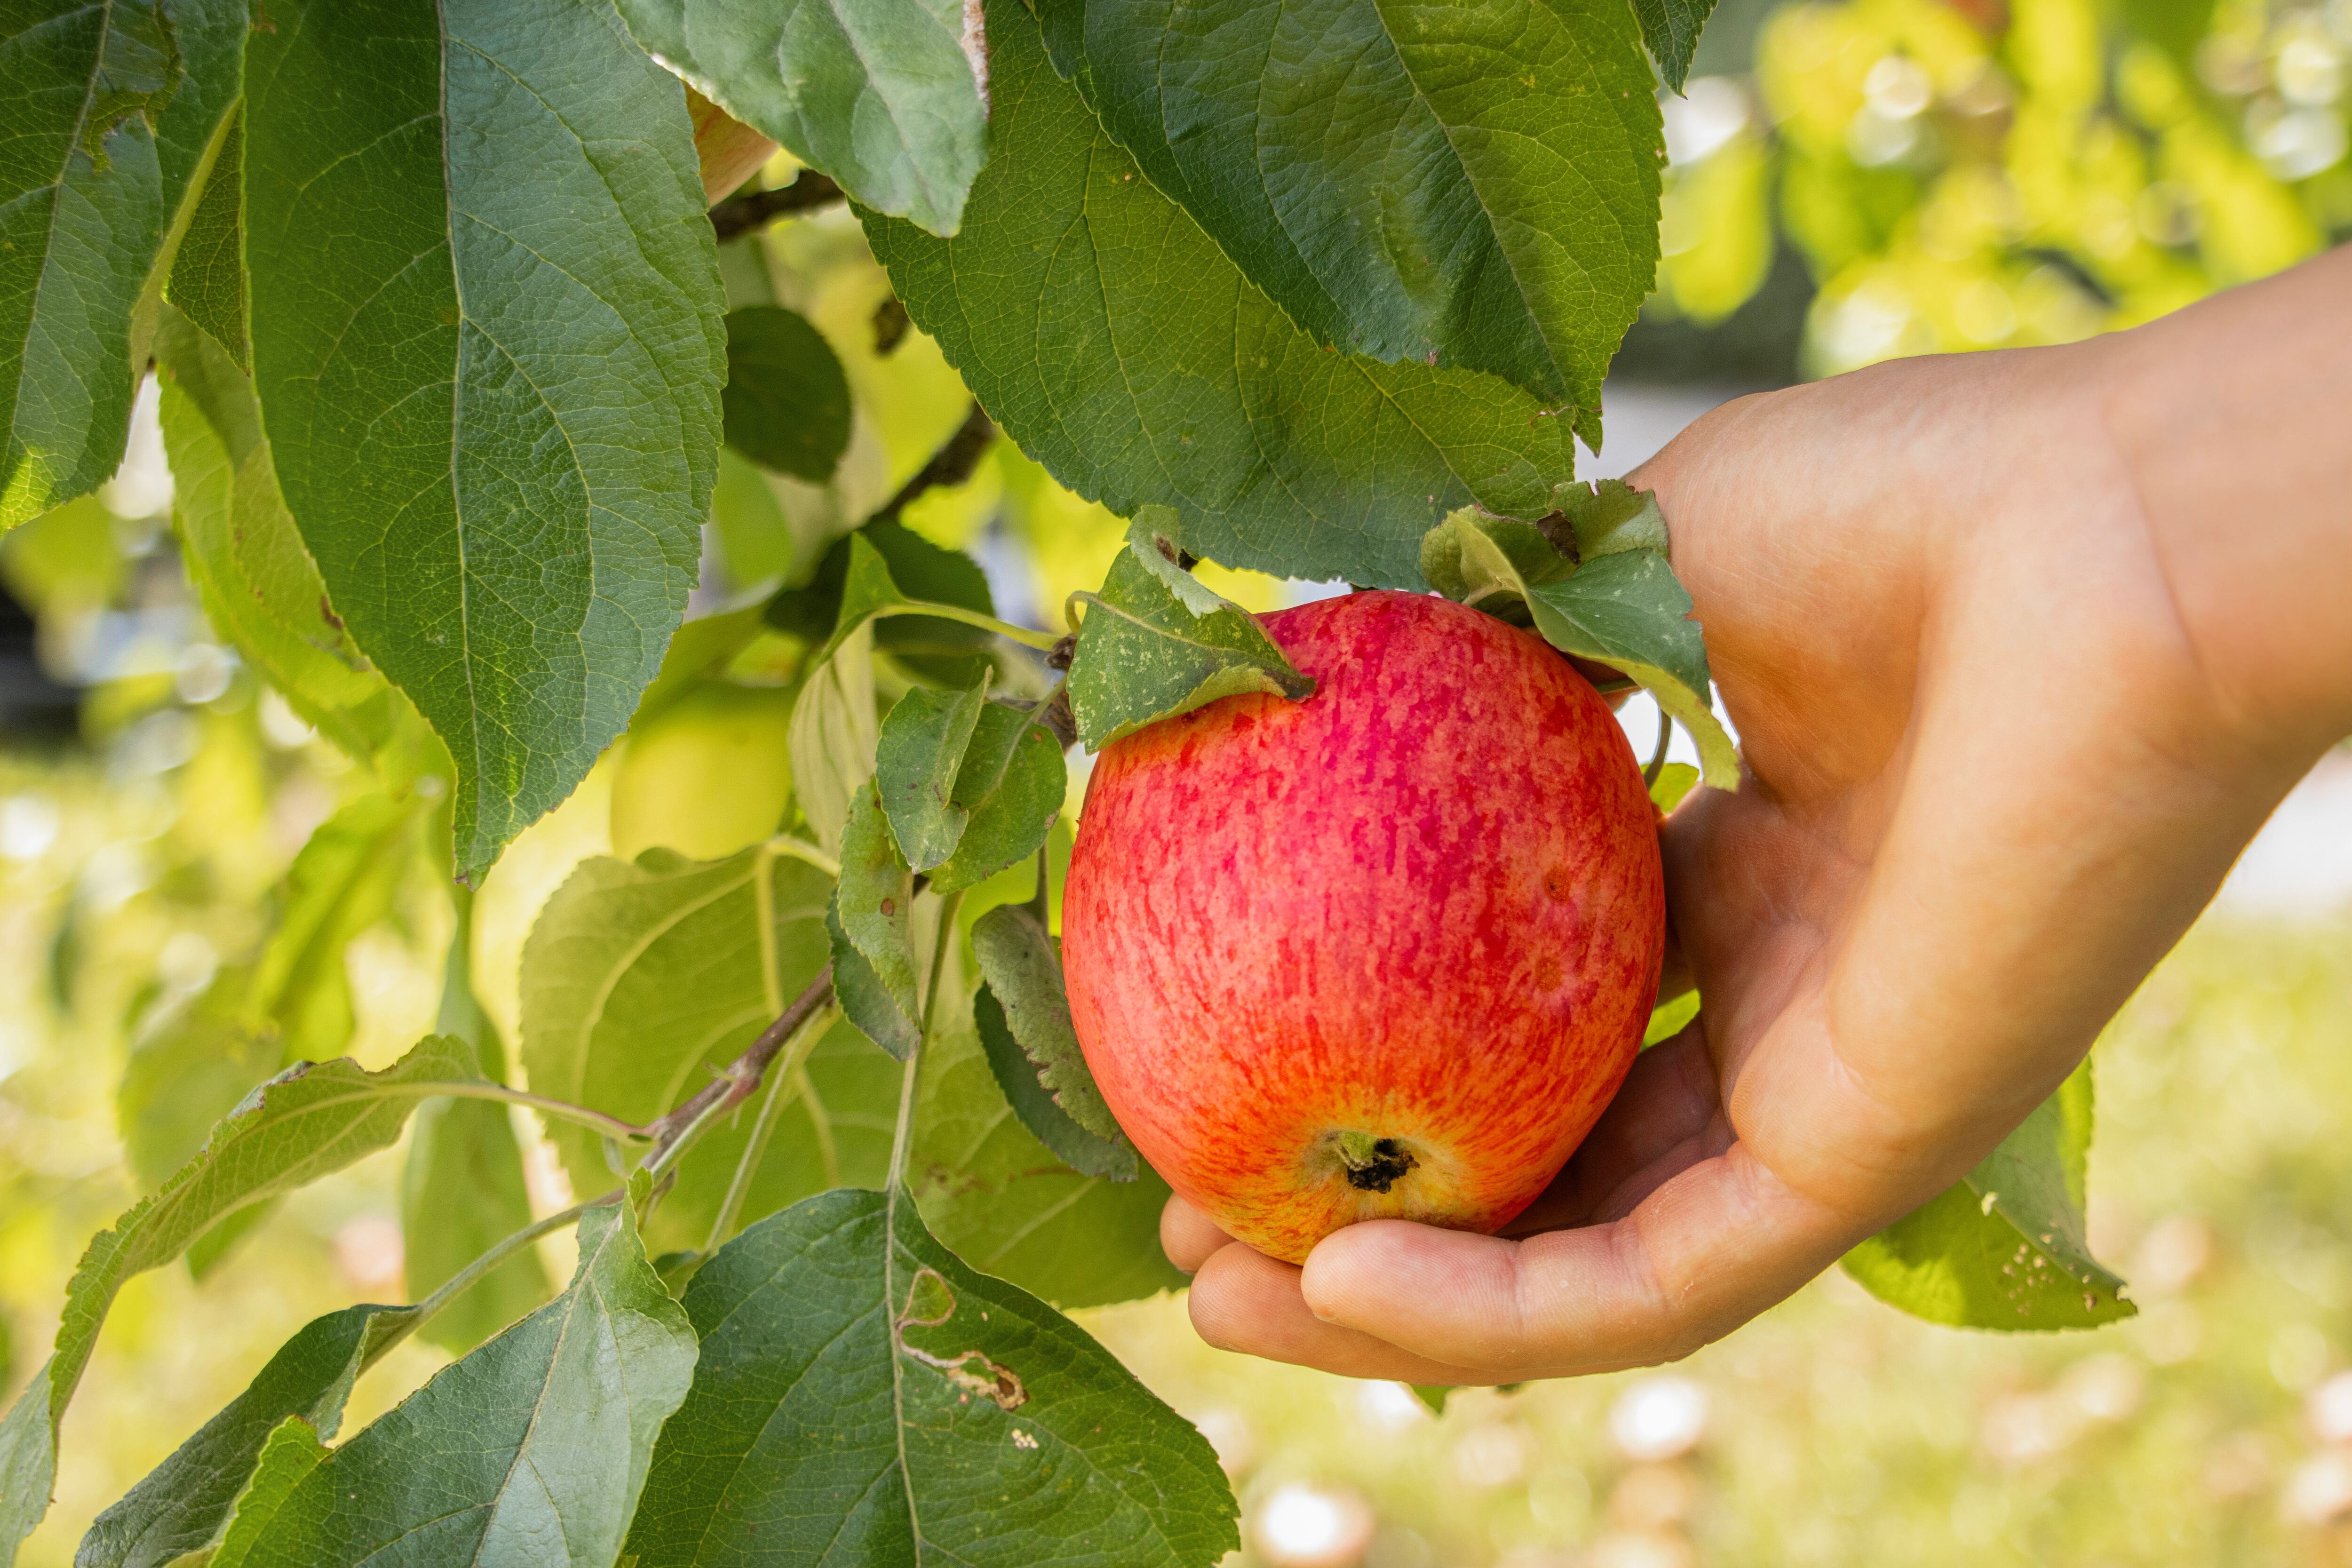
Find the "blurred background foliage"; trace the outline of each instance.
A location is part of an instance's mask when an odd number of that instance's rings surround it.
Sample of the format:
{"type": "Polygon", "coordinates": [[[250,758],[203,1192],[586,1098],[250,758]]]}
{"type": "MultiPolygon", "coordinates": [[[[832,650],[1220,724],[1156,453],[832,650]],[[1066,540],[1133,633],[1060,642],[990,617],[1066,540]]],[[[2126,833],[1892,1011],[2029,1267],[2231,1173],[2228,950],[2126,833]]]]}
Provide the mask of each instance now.
{"type": "MultiPolygon", "coordinates": [[[[2299,914],[2213,914],[2139,995],[2101,1048],[2094,1244],[2133,1279],[2144,1315],[2096,1336],[2005,1341],[1933,1329],[1876,1305],[1837,1276],[1673,1371],[1455,1396],[1439,1416],[1395,1384],[1360,1384],[1207,1351],[1170,1297],[1085,1315],[1118,1352],[1215,1439],[1244,1496],[1249,1561],[1286,1568],[1674,1568],[1692,1564],[2352,1561],[2352,922],[2306,900],[2299,914]]],[[[1895,355],[2060,342],[2133,323],[2293,262],[2352,232],[2346,97],[2352,0],[2309,5],[2248,0],[1864,0],[1797,5],[1722,0],[1685,97],[1668,100],[1664,265],[1612,383],[1612,407],[1674,383],[1729,391],[1837,372],[1895,355]]],[[[294,1054],[388,1062],[433,1023],[455,914],[430,839],[433,778],[383,779],[320,737],[215,639],[182,569],[151,384],[116,480],[0,544],[0,1394],[33,1372],[79,1249],[165,1168],[202,1094],[151,1070],[194,1030],[227,1030],[221,1058],[258,1076],[294,1054]],[[331,818],[348,831],[341,869],[297,856],[331,818]]],[[[731,303],[797,310],[838,356],[850,395],[845,456],[823,484],[726,455],[693,616],[639,723],[568,804],[518,841],[473,903],[474,984],[496,1033],[515,1039],[519,955],[532,916],[583,857],[663,844],[711,858],[766,835],[781,805],[744,781],[777,777],[803,643],[752,607],[814,574],[829,542],[891,495],[966,419],[968,396],[935,346],[908,327],[852,218],[835,207],[723,247],[731,303]]],[[[86,1522],[230,1394],[293,1327],[336,1304],[404,1291],[397,1149],[290,1198],[263,1223],[126,1290],[68,1427],[59,1501],[24,1561],[62,1566],[86,1522]]],[[[1068,593],[1098,583],[1124,530],[1000,440],[967,482],[916,500],[905,523],[981,561],[1005,617],[1058,628],[1068,593]]],[[[352,1425],[389,1407],[445,1356],[411,1343],[362,1383],[352,1425]]],[[[1323,589],[1209,567],[1215,587],[1257,609],[1323,589]]],[[[520,1118],[532,1207],[567,1202],[561,1167],[520,1118]]]]}

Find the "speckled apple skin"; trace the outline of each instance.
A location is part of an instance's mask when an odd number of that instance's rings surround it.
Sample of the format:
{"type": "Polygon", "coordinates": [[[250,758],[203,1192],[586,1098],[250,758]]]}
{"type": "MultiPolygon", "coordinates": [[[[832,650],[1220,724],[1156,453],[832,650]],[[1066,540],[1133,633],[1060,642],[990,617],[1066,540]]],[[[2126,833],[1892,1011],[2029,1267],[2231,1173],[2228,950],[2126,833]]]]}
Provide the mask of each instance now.
{"type": "Polygon", "coordinates": [[[1318,686],[1305,702],[1238,696],[1150,727],[1105,748],[1089,784],[1065,894],[1063,952],[1073,1018],[1089,1066],[1119,1122],[1173,1188],[1241,1241],[1292,1262],[1340,1226],[1385,1215],[1483,1232],[1503,1226],[1541,1192],[1588,1132],[1632,1065],[1656,992],[1664,947],[1664,894],[1655,817],[1625,734],[1594,689],[1538,637],[1434,596],[1367,591],[1260,617],[1268,634],[1318,686]],[[1402,1142],[1417,1162],[1384,1194],[1350,1185],[1329,1135],[1349,1128],[1402,1142]]]}

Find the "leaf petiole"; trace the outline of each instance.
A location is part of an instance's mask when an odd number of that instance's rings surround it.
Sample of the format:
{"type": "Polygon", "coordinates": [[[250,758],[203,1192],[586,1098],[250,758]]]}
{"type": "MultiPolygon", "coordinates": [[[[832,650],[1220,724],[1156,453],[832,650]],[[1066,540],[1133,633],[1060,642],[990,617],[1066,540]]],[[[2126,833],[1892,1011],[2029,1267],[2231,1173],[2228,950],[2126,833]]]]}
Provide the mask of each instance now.
{"type": "Polygon", "coordinates": [[[795,1095],[793,1080],[816,1042],[841,1015],[838,1005],[829,1005],[811,1016],[794,1037],[780,1063],[769,1070],[773,1079],[714,1221],[702,1254],[706,1257],[715,1252],[728,1239],[784,1105],[795,1095]]]}
{"type": "Polygon", "coordinates": [[[545,1236],[576,1222],[589,1208],[618,1201],[624,1195],[618,1188],[597,1198],[571,1206],[515,1231],[490,1247],[410,1309],[408,1315],[369,1343],[360,1371],[367,1370],[460,1295],[518,1252],[545,1236]]]}
{"type": "Polygon", "coordinates": [[[986,630],[1024,646],[1049,653],[1061,639],[1060,635],[1023,627],[962,606],[936,602],[912,600],[877,607],[870,613],[875,619],[901,616],[919,616],[956,621],[986,630]]]}
{"type": "Polygon", "coordinates": [[[423,1098],[451,1098],[492,1100],[520,1106],[548,1117],[572,1121],[612,1138],[625,1141],[643,1141],[655,1135],[652,1130],[591,1109],[486,1080],[437,1082],[419,1081],[396,1087],[394,1092],[423,1098]]]}

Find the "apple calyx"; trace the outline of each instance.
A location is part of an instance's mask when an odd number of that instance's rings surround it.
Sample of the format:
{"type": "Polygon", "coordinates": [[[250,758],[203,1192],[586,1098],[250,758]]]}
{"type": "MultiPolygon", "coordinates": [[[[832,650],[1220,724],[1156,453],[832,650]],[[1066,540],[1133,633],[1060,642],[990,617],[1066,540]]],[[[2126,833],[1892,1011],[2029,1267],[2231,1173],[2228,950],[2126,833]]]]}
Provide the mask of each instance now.
{"type": "Polygon", "coordinates": [[[1379,1137],[1366,1131],[1349,1130],[1333,1133],[1333,1142],[1349,1185],[1358,1190],[1385,1194],[1420,1162],[1397,1139],[1379,1137]]]}

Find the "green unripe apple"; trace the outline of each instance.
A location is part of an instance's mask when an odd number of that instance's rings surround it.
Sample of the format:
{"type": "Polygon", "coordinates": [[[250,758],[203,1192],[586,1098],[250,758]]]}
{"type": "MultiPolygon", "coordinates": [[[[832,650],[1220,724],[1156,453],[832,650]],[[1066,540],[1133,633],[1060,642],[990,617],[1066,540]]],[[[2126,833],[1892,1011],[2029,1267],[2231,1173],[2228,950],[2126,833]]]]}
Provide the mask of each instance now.
{"type": "Polygon", "coordinates": [[[656,845],[700,860],[722,858],[771,837],[781,826],[792,795],[788,729],[796,689],[711,681],[694,688],[630,730],[613,788],[610,827],[614,854],[628,859],[656,845]]]}

